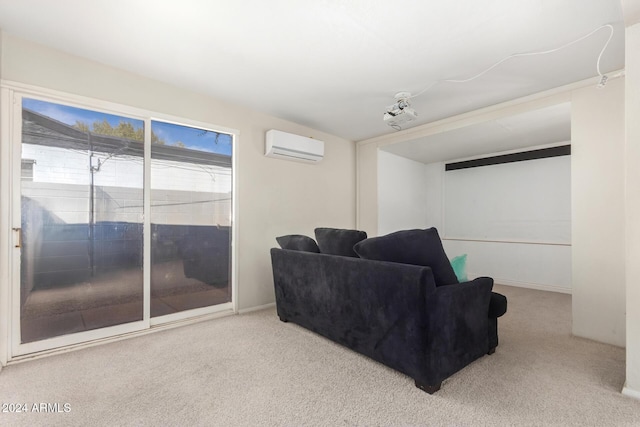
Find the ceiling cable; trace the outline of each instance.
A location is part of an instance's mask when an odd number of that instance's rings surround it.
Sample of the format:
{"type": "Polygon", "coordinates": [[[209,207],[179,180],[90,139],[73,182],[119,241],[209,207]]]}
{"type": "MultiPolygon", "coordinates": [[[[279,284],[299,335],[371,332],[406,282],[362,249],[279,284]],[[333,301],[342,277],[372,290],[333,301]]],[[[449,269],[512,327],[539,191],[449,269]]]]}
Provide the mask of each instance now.
{"type": "Polygon", "coordinates": [[[466,83],[476,79],[482,76],[506,61],[513,58],[527,56],[544,55],[554,53],[581,41],[589,37],[604,28],[608,28],[610,32],[607,40],[599,53],[596,63],[596,70],[600,79],[598,87],[603,87],[607,80],[607,76],[603,74],[600,69],[600,64],[602,56],[607,48],[613,36],[614,32],[613,26],[609,24],[605,24],[595,29],[583,36],[570,42],[556,48],[548,50],[524,53],[517,53],[505,57],[479,73],[471,77],[464,79],[445,79],[436,81],[421,91],[414,95],[410,96],[410,98],[415,98],[426,92],[438,84],[443,83],[466,83]]]}

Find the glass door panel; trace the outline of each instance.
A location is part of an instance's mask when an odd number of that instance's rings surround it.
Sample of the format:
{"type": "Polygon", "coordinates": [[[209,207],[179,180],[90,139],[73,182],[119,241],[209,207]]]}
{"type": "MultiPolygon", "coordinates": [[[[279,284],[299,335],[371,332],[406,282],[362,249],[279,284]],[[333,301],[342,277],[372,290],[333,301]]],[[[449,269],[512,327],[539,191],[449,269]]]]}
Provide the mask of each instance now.
{"type": "Polygon", "coordinates": [[[198,308],[231,302],[231,235],[232,195],[232,135],[198,128],[157,121],[151,121],[151,318],[198,308]]]}
{"type": "Polygon", "coordinates": [[[140,120],[31,99],[24,98],[22,106],[21,181],[21,218],[22,236],[20,270],[20,326],[21,344],[135,321],[143,320],[143,155],[144,123],[140,120]]]}

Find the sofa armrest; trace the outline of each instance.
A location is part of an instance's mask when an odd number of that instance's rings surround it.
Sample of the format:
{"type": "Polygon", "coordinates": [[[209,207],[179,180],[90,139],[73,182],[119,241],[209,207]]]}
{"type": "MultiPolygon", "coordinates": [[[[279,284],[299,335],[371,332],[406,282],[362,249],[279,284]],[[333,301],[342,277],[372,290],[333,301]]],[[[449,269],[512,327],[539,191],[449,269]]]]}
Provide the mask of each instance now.
{"type": "Polygon", "coordinates": [[[507,309],[507,298],[503,295],[492,291],[490,301],[489,310],[488,314],[489,318],[496,318],[500,317],[506,313],[507,309]]]}
{"type": "Polygon", "coordinates": [[[428,330],[430,347],[428,356],[430,367],[429,371],[438,373],[443,378],[427,378],[426,383],[435,384],[459,370],[488,351],[488,313],[493,283],[493,279],[486,277],[482,277],[468,282],[438,287],[435,293],[427,299],[427,312],[429,317],[428,330]]]}

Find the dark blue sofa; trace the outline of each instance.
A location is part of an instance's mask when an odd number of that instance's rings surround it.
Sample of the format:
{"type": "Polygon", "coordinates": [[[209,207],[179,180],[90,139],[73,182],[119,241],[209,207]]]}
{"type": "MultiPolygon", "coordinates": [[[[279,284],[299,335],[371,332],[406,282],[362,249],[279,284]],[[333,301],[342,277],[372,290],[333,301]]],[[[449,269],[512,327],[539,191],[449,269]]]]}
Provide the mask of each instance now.
{"type": "Polygon", "coordinates": [[[483,355],[493,353],[497,344],[497,319],[506,309],[506,298],[492,292],[493,280],[484,276],[468,282],[437,286],[431,267],[321,253],[317,251],[279,249],[274,247],[271,252],[277,312],[282,321],[295,323],[388,366],[413,378],[417,387],[429,393],[439,390],[442,381],[483,355]],[[504,311],[499,307],[490,307],[493,297],[495,306],[504,303],[504,311]]]}

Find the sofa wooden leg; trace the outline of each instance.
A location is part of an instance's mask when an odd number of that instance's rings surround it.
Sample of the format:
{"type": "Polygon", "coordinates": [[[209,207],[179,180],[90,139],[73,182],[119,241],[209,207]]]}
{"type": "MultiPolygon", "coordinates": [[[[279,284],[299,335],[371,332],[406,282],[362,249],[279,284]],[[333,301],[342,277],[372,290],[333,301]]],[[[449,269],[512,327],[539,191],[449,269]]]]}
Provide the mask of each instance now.
{"type": "Polygon", "coordinates": [[[288,321],[286,318],[282,317],[279,316],[280,321],[285,323],[289,322],[288,321]]]}
{"type": "Polygon", "coordinates": [[[491,355],[495,353],[496,349],[496,347],[492,347],[487,353],[489,355],[491,355]]]}
{"type": "Polygon", "coordinates": [[[416,380],[415,383],[416,387],[430,394],[432,394],[440,390],[441,386],[441,382],[435,385],[430,385],[424,384],[416,380]]]}

